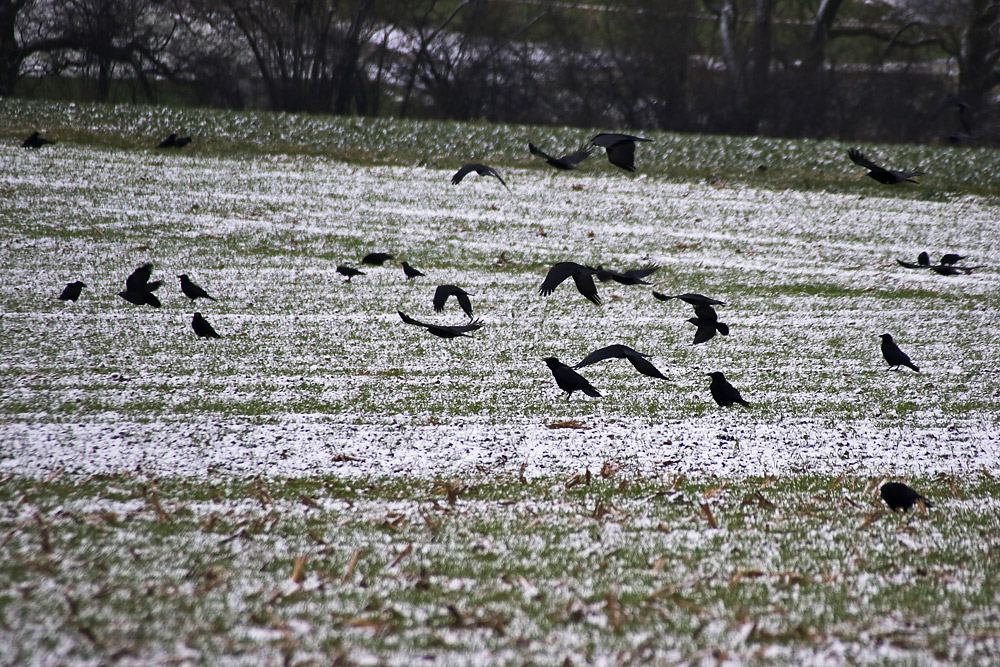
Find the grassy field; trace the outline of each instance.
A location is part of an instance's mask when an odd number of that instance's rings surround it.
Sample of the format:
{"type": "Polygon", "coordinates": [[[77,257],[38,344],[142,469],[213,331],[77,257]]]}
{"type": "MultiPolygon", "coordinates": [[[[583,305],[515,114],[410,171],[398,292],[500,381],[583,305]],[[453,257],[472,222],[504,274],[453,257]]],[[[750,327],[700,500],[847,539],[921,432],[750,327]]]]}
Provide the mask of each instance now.
{"type": "Polygon", "coordinates": [[[995,355],[1000,305],[1000,152],[957,147],[863,146],[863,150],[894,168],[923,167],[922,184],[887,188],[865,177],[840,143],[658,134],[637,150],[637,174],[627,175],[596,155],[574,173],[556,173],[527,154],[528,139],[553,153],[578,146],[598,131],[35,103],[6,100],[0,108],[0,350],[0,664],[358,664],[885,663],[983,662],[1000,650],[997,493],[1000,378],[995,355]],[[552,354],[569,363],[614,342],[647,352],[668,381],[641,376],[621,359],[580,370],[604,397],[562,396],[541,359],[552,354]],[[593,306],[566,282],[547,298],[537,293],[548,266],[568,260],[620,269],[659,263],[653,287],[598,283],[603,305],[593,306]],[[484,327],[469,338],[442,340],[401,322],[396,311],[443,325],[467,321],[453,302],[439,315],[430,306],[435,284],[466,287],[484,327]],[[654,300],[652,291],[714,295],[731,333],[694,347],[689,305],[654,300]],[[885,479],[907,480],[933,500],[935,508],[891,516],[876,494],[885,479]],[[129,272],[152,261],[163,308],[134,307],[117,296],[129,272]],[[394,261],[345,283],[334,269],[373,251],[391,251],[428,274],[411,282],[394,261]],[[900,267],[920,252],[965,254],[973,274],[949,277],[900,267]],[[722,369],[753,407],[721,409],[712,402],[705,373],[722,369]],[[922,370],[887,372],[877,340],[888,330],[922,370]],[[474,176],[453,187],[449,175],[470,159],[500,168],[513,192],[474,176]],[[220,300],[190,304],[177,287],[184,272],[220,300]],[[170,130],[193,135],[193,145],[172,153],[152,148],[170,130]],[[197,309],[223,334],[220,340],[198,340],[189,326],[197,309]],[[37,127],[60,143],[34,152],[20,148],[20,139],[37,127]],[[77,304],[56,300],[64,284],[77,278],[88,284],[77,304]]]}

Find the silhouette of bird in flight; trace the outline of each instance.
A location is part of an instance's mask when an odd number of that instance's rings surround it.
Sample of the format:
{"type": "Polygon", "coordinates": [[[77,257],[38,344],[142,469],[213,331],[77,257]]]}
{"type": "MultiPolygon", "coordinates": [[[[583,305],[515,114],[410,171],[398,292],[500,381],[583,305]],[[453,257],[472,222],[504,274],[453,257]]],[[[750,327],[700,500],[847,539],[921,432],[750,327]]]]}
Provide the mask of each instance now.
{"type": "Polygon", "coordinates": [[[581,391],[590,396],[595,397],[601,397],[601,395],[588,381],[571,368],[564,364],[554,357],[549,357],[542,359],[546,364],[552,373],[556,382],[560,389],[567,393],[567,399],[568,401],[574,391],[581,391]]]}
{"type": "Polygon", "coordinates": [[[470,319],[473,317],[472,306],[471,302],[469,298],[470,294],[460,288],[453,285],[441,285],[436,288],[433,298],[433,307],[436,312],[443,312],[446,301],[450,296],[454,296],[457,300],[461,308],[470,319]]]}
{"type": "Polygon", "coordinates": [[[158,144],[158,148],[181,148],[191,143],[191,137],[179,137],[176,133],[172,133],[158,144]]]}
{"type": "Polygon", "coordinates": [[[651,264],[643,268],[627,270],[623,274],[606,268],[600,265],[597,266],[595,275],[601,282],[614,281],[626,285],[634,285],[636,284],[647,285],[651,283],[643,279],[659,270],[659,265],[651,264]]]}
{"type": "Polygon", "coordinates": [[[891,370],[894,369],[898,370],[900,366],[906,366],[919,373],[919,368],[913,364],[908,355],[901,350],[895,342],[890,334],[885,333],[880,336],[881,340],[881,351],[891,370]]]}
{"type": "Polygon", "coordinates": [[[192,327],[194,331],[199,338],[221,338],[208,321],[198,312],[193,314],[192,323],[192,327]]]}
{"type": "Polygon", "coordinates": [[[191,281],[187,274],[179,275],[181,291],[192,301],[198,298],[206,298],[213,301],[217,300],[208,294],[203,288],[191,281]]]}
{"type": "Polygon", "coordinates": [[[679,299],[693,306],[702,305],[714,306],[717,305],[726,305],[724,302],[695,293],[687,293],[679,295],[666,295],[656,291],[651,292],[655,298],[665,301],[673,299],[679,299]]]}
{"type": "Polygon", "coordinates": [[[651,142],[651,140],[631,135],[614,133],[602,133],[595,136],[590,143],[595,146],[605,147],[609,160],[612,164],[630,172],[635,170],[634,159],[636,142],[651,142]]]}
{"type": "Polygon", "coordinates": [[[601,300],[593,280],[593,274],[597,273],[595,269],[572,262],[560,262],[550,268],[538,291],[543,296],[548,296],[555,290],[557,286],[568,278],[572,277],[579,292],[594,304],[600,305],[601,300]]]}
{"type": "Polygon", "coordinates": [[[474,321],[466,325],[452,326],[435,325],[421,322],[408,316],[400,311],[397,311],[403,322],[409,324],[426,328],[433,335],[443,338],[469,337],[468,334],[481,328],[483,324],[478,321],[474,321]]]}
{"type": "Polygon", "coordinates": [[[117,294],[125,300],[136,305],[149,305],[156,308],[161,307],[161,303],[154,293],[161,286],[162,281],[149,282],[153,268],[152,263],[147,263],[138,267],[126,280],[126,289],[117,294]]]}
{"type": "Polygon", "coordinates": [[[27,148],[39,148],[43,146],[56,143],[55,141],[40,136],[39,131],[35,131],[22,142],[22,147],[27,148]]]}
{"type": "Polygon", "coordinates": [[[477,163],[467,163],[460,168],[451,178],[451,183],[456,185],[461,182],[465,176],[474,171],[481,176],[490,176],[495,177],[509,192],[510,190],[502,177],[496,170],[489,166],[477,163]]]}
{"type": "Polygon", "coordinates": [[[67,284],[61,293],[58,298],[60,300],[76,302],[82,292],[82,288],[87,287],[87,285],[81,281],[75,281],[67,284]]]}
{"type": "Polygon", "coordinates": [[[558,158],[548,155],[529,142],[529,151],[533,154],[545,159],[548,164],[560,170],[569,170],[576,169],[576,165],[591,155],[594,149],[593,147],[584,147],[580,150],[563,156],[558,158]]]}
{"type": "Polygon", "coordinates": [[[363,257],[362,262],[363,264],[376,265],[383,265],[386,261],[394,259],[394,255],[382,252],[374,252],[368,254],[363,257]]]}
{"type": "Polygon", "coordinates": [[[727,407],[735,403],[748,407],[751,405],[742,398],[739,391],[726,380],[723,372],[716,371],[708,374],[712,379],[710,385],[710,390],[713,398],[717,404],[723,407],[727,407]]]}
{"type": "Polygon", "coordinates": [[[401,264],[403,270],[408,280],[421,276],[424,276],[425,274],[419,270],[409,265],[407,262],[403,261],[401,264]]]}
{"type": "Polygon", "coordinates": [[[849,158],[858,165],[869,169],[868,176],[882,184],[892,185],[904,182],[918,183],[912,178],[915,176],[924,175],[923,171],[909,172],[890,170],[876,164],[867,158],[857,148],[853,148],[848,151],[849,158]]]}
{"type": "Polygon", "coordinates": [[[694,324],[697,328],[694,340],[692,344],[696,345],[709,340],[714,337],[717,332],[725,336],[729,334],[729,330],[728,325],[718,320],[718,315],[712,306],[704,303],[694,304],[695,317],[687,320],[689,323],[694,324]]]}
{"type": "Polygon", "coordinates": [[[344,276],[348,279],[344,282],[350,282],[352,277],[359,275],[366,275],[365,273],[359,270],[349,266],[345,265],[340,265],[336,267],[336,272],[344,276]]]}
{"type": "Polygon", "coordinates": [[[882,485],[880,489],[880,495],[894,513],[901,508],[903,512],[908,511],[917,501],[921,501],[924,506],[928,508],[935,506],[928,499],[907,485],[899,482],[889,482],[882,485]]]}
{"type": "Polygon", "coordinates": [[[616,358],[627,359],[639,373],[656,378],[667,379],[652,363],[647,360],[650,355],[639,352],[628,346],[621,344],[615,344],[593,351],[572,368],[578,369],[609,359],[616,358]]]}

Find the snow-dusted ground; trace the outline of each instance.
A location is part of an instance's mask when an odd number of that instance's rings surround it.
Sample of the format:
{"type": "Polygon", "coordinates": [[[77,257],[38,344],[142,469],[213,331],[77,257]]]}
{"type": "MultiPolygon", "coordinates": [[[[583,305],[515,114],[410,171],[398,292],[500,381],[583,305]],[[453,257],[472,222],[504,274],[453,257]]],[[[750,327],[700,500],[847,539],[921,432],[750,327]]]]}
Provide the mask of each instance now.
{"type": "Polygon", "coordinates": [[[539,475],[599,467],[607,459],[639,469],[743,475],[850,471],[865,476],[1000,471],[997,344],[1000,206],[970,196],[927,201],[891,197],[892,191],[872,182],[869,196],[761,190],[721,183],[681,183],[613,171],[592,159],[581,172],[509,171],[510,195],[493,179],[468,178],[456,188],[446,172],[415,167],[362,167],[311,157],[213,158],[181,153],[119,152],[65,145],[35,152],[0,146],[2,280],[0,284],[0,471],[44,475],[60,467],[79,474],[140,469],[155,474],[378,475],[448,476],[481,466],[539,475]],[[595,348],[621,342],[648,353],[669,382],[638,375],[621,359],[581,370],[605,397],[564,399],[540,358],[553,355],[571,364],[595,348]],[[537,295],[546,267],[564,259],[625,269],[658,262],[655,287],[598,284],[604,305],[594,307],[565,282],[549,298],[537,295]],[[459,324],[465,319],[453,301],[438,315],[429,303],[435,284],[466,287],[484,327],[469,339],[441,340],[400,322],[397,309],[428,322],[459,324]],[[701,292],[728,302],[718,312],[733,332],[692,348],[691,307],[652,299],[652,288],[666,293],[701,292]],[[153,261],[164,308],[136,308],[116,296],[133,267],[153,261]],[[973,275],[946,277],[896,266],[895,257],[913,261],[920,250],[968,254],[965,264],[984,266],[973,275]],[[374,250],[399,253],[428,276],[407,282],[397,264],[371,268],[347,285],[334,270],[374,250]],[[705,373],[722,369],[754,407],[721,409],[712,402],[705,373]],[[878,350],[878,333],[890,331],[923,372],[888,372],[878,350]],[[220,301],[190,305],[178,290],[179,273],[187,273],[220,301]],[[197,309],[225,336],[217,341],[197,340],[188,323],[197,309]],[[89,284],[78,304],[55,300],[64,283],[79,279],[89,284]],[[572,419],[586,429],[547,428],[572,419]]]}

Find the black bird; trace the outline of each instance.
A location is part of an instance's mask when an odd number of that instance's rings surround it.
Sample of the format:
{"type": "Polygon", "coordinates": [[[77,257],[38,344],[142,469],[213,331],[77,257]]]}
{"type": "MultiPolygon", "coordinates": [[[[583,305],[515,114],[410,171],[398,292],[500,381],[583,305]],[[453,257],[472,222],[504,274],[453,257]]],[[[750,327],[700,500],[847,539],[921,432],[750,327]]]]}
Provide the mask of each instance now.
{"type": "Polygon", "coordinates": [[[194,331],[199,338],[222,338],[211,325],[200,313],[196,312],[193,316],[192,321],[192,327],[194,331]]]}
{"type": "Polygon", "coordinates": [[[578,369],[612,358],[618,358],[627,359],[635,368],[639,372],[648,376],[663,379],[668,379],[647,359],[650,355],[639,352],[628,346],[621,344],[615,344],[593,351],[572,368],[578,369]]]}
{"type": "Polygon", "coordinates": [[[556,288],[560,284],[568,278],[572,277],[579,292],[594,304],[600,305],[601,301],[600,297],[597,293],[596,286],[593,281],[593,274],[597,273],[595,269],[572,262],[560,262],[551,267],[541,285],[539,291],[542,296],[549,296],[556,288]]]}
{"type": "Polygon", "coordinates": [[[345,265],[340,265],[336,267],[336,272],[344,276],[348,279],[344,282],[350,282],[352,277],[359,275],[366,275],[365,273],[359,270],[349,266],[345,265]]]}
{"type": "Polygon", "coordinates": [[[929,508],[934,506],[929,500],[907,485],[899,482],[889,482],[882,485],[880,489],[880,495],[894,513],[901,508],[906,513],[917,501],[921,501],[924,506],[929,508]]]}
{"type": "Polygon", "coordinates": [[[436,288],[433,298],[433,307],[436,312],[443,312],[445,303],[450,296],[454,296],[457,299],[460,306],[467,316],[471,319],[473,315],[471,302],[469,298],[470,294],[460,288],[453,285],[441,285],[436,288]]]}
{"type": "Polygon", "coordinates": [[[723,372],[716,371],[708,374],[712,379],[710,386],[711,395],[719,406],[726,407],[736,403],[749,407],[751,405],[742,398],[738,390],[734,387],[726,380],[723,372]]]}
{"type": "Polygon", "coordinates": [[[381,252],[374,252],[366,255],[362,260],[362,264],[377,265],[383,265],[385,261],[395,259],[393,254],[381,252]]]}
{"type": "Polygon", "coordinates": [[[693,306],[702,305],[707,305],[711,306],[718,305],[726,305],[724,302],[695,293],[688,293],[674,296],[670,295],[665,295],[656,291],[651,292],[655,298],[665,301],[673,299],[679,299],[693,306]]]}
{"type": "Polygon", "coordinates": [[[67,300],[76,302],[81,294],[82,288],[87,287],[87,285],[81,281],[76,281],[67,284],[58,298],[58,299],[66,301],[67,300]]]}
{"type": "Polygon", "coordinates": [[[39,148],[45,145],[54,144],[55,141],[40,136],[39,132],[35,131],[22,142],[22,147],[27,148],[39,148]]]}
{"type": "Polygon", "coordinates": [[[190,280],[187,274],[182,274],[177,277],[180,279],[181,292],[192,301],[198,298],[206,298],[210,300],[216,301],[216,299],[208,294],[205,290],[190,280]]]}
{"type": "Polygon", "coordinates": [[[651,283],[642,279],[659,270],[659,265],[651,264],[643,268],[627,270],[623,274],[606,268],[598,264],[595,274],[597,278],[603,282],[612,280],[625,285],[634,285],[636,284],[647,285],[651,283]]]}
{"type": "Polygon", "coordinates": [[[941,264],[943,265],[933,265],[928,267],[937,274],[946,276],[951,275],[967,274],[972,272],[971,267],[960,267],[941,264]]]}
{"type": "Polygon", "coordinates": [[[468,333],[478,330],[482,327],[482,323],[478,321],[474,321],[466,325],[454,326],[448,326],[429,324],[421,322],[406,315],[400,311],[397,311],[404,323],[424,327],[433,335],[443,338],[469,337],[468,333]]]}
{"type": "Polygon", "coordinates": [[[616,166],[629,171],[635,171],[634,159],[635,147],[635,142],[650,142],[651,140],[631,135],[612,133],[602,133],[595,136],[590,143],[595,146],[605,147],[609,161],[616,166]]]}
{"type": "Polygon", "coordinates": [[[965,256],[961,256],[957,254],[953,253],[949,253],[942,256],[939,262],[940,265],[952,265],[956,264],[959,260],[965,259],[965,256]]]}
{"type": "Polygon", "coordinates": [[[589,382],[570,367],[562,363],[556,357],[548,357],[543,360],[549,368],[552,373],[559,388],[567,393],[567,399],[568,401],[574,391],[582,391],[586,394],[593,397],[601,397],[601,395],[589,382]]]}
{"type": "Polygon", "coordinates": [[[159,300],[153,292],[161,287],[162,281],[149,281],[153,268],[152,263],[147,263],[138,267],[126,280],[126,289],[117,294],[125,300],[136,305],[149,305],[156,308],[162,306],[159,300]]]}
{"type": "Polygon", "coordinates": [[[420,276],[424,276],[425,274],[419,270],[409,265],[407,262],[403,261],[401,264],[403,270],[407,278],[408,279],[412,279],[420,276]]]}
{"type": "Polygon", "coordinates": [[[885,333],[880,336],[881,340],[881,351],[884,357],[891,369],[897,369],[901,366],[906,366],[919,373],[919,368],[913,364],[908,355],[901,350],[895,342],[890,334],[885,333]]]}
{"type": "Polygon", "coordinates": [[[897,171],[887,169],[874,163],[864,156],[858,149],[853,148],[848,151],[849,158],[855,163],[870,170],[868,176],[882,184],[892,185],[904,182],[918,183],[912,177],[922,175],[925,173],[920,171],[912,172],[897,171]]]}
{"type": "Polygon", "coordinates": [[[181,148],[191,143],[191,137],[178,137],[176,133],[171,133],[170,135],[158,144],[158,148],[181,148]]]}
{"type": "Polygon", "coordinates": [[[569,170],[576,169],[576,165],[591,155],[594,149],[593,147],[583,147],[579,151],[556,158],[545,153],[529,142],[529,151],[533,154],[545,159],[548,164],[560,170],[569,170]]]}
{"type": "Polygon", "coordinates": [[[509,188],[502,177],[496,170],[489,166],[477,163],[469,163],[462,166],[451,178],[451,183],[456,185],[461,182],[465,176],[474,171],[481,176],[492,176],[499,180],[504,187],[509,191],[509,188]]]}
{"type": "Polygon", "coordinates": [[[708,321],[697,318],[690,318],[686,321],[696,326],[697,328],[692,345],[696,345],[707,341],[713,338],[717,332],[723,335],[728,335],[728,328],[724,323],[720,323],[716,321],[708,321]]]}
{"type": "Polygon", "coordinates": [[[929,255],[926,251],[922,251],[917,258],[917,263],[915,264],[907,262],[897,259],[897,262],[902,266],[906,268],[930,268],[930,262],[929,255]]]}

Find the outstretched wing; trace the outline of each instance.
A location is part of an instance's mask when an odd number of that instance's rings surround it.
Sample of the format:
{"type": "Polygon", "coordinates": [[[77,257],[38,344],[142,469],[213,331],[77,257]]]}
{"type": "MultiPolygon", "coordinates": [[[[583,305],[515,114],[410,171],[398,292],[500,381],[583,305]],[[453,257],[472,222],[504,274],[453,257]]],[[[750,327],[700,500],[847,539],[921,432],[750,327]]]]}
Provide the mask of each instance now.
{"type": "Polygon", "coordinates": [[[441,329],[446,329],[461,335],[476,331],[483,326],[482,322],[480,320],[476,320],[466,325],[450,326],[442,326],[441,329]]]}
{"type": "Polygon", "coordinates": [[[638,372],[648,376],[666,380],[668,378],[664,375],[650,362],[642,356],[630,355],[626,355],[626,357],[632,364],[638,372]]]}
{"type": "Polygon", "coordinates": [[[553,158],[536,147],[533,143],[529,142],[528,146],[529,150],[532,154],[543,158],[547,160],[552,160],[553,158]]]}
{"type": "Polygon", "coordinates": [[[601,300],[597,292],[596,286],[593,280],[592,273],[587,271],[578,271],[573,274],[573,278],[577,288],[580,293],[593,303],[597,305],[601,305],[601,300]]]}
{"type": "Polygon", "coordinates": [[[140,266],[131,273],[126,280],[126,290],[134,292],[140,292],[148,289],[147,284],[152,273],[153,267],[152,263],[147,263],[140,266]]]}
{"type": "Polygon", "coordinates": [[[593,145],[607,148],[612,145],[623,141],[640,142],[651,142],[652,140],[632,135],[617,133],[600,133],[590,140],[593,145]]]}
{"type": "Polygon", "coordinates": [[[571,262],[560,262],[550,268],[540,287],[539,292],[542,296],[548,296],[564,281],[575,272],[578,265],[571,262]]]}
{"type": "Polygon", "coordinates": [[[632,269],[625,272],[626,276],[638,279],[642,279],[654,273],[660,269],[660,266],[655,264],[651,264],[639,269],[632,269]]]}
{"type": "Polygon", "coordinates": [[[458,184],[469,173],[476,170],[480,165],[471,163],[463,165],[452,177],[450,182],[453,184],[458,184]]]}
{"type": "Polygon", "coordinates": [[[594,147],[592,146],[585,146],[578,151],[564,156],[559,160],[569,166],[575,165],[581,162],[592,154],[594,147]]]}
{"type": "Polygon", "coordinates": [[[714,337],[716,333],[716,327],[714,322],[707,322],[694,318],[686,320],[697,327],[693,343],[691,344],[696,345],[707,341],[714,337]]]}
{"type": "Polygon", "coordinates": [[[713,323],[718,322],[718,315],[714,308],[710,305],[702,303],[694,305],[695,318],[703,322],[709,322],[713,323]]]}
{"type": "Polygon", "coordinates": [[[611,163],[627,171],[635,171],[634,159],[635,151],[635,141],[627,140],[613,144],[606,149],[608,158],[611,163]]]}
{"type": "Polygon", "coordinates": [[[403,322],[409,324],[429,328],[431,325],[426,324],[408,316],[401,311],[397,311],[403,322]]]}
{"type": "Polygon", "coordinates": [[[626,346],[617,344],[604,347],[589,353],[586,357],[572,368],[582,368],[612,358],[622,358],[626,357],[626,350],[631,350],[626,346]]]}

